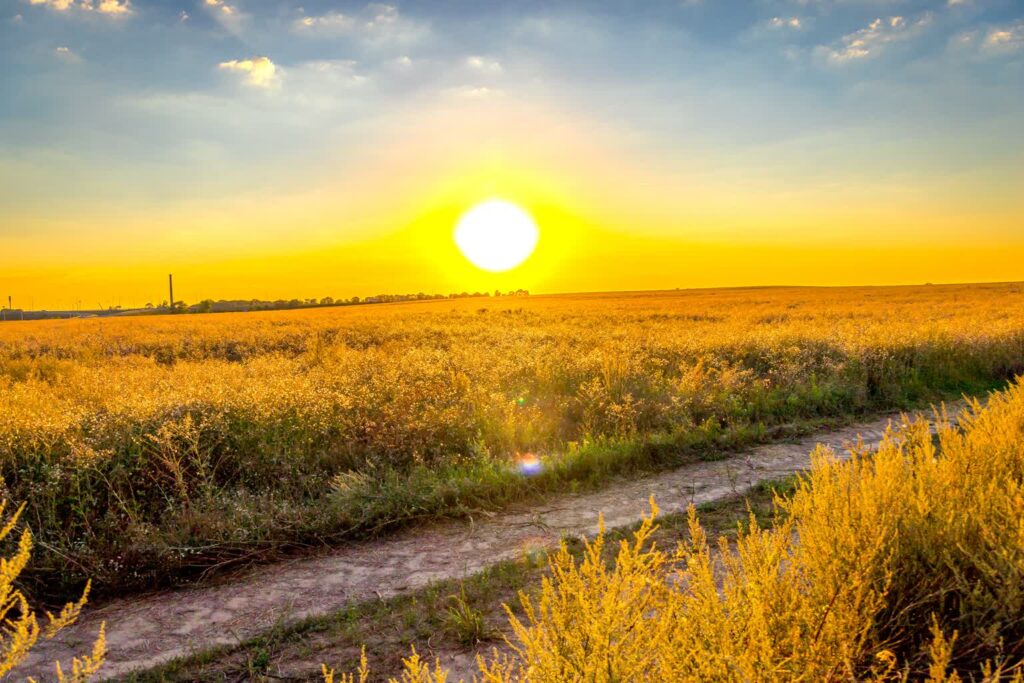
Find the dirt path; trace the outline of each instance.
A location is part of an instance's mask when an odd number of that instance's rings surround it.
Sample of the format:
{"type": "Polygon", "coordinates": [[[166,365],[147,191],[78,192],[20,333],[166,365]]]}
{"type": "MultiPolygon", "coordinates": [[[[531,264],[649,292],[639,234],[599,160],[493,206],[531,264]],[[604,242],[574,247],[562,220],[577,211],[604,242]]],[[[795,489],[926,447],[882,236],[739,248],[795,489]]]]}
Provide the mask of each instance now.
{"type": "MultiPolygon", "coordinates": [[[[838,449],[861,438],[868,446],[880,442],[890,421],[899,422],[898,413],[832,431],[813,434],[794,442],[758,446],[723,461],[701,462],[636,480],[619,480],[596,492],[563,496],[532,508],[514,510],[470,521],[448,522],[408,530],[385,539],[342,547],[323,555],[260,567],[229,583],[113,601],[88,612],[82,621],[53,641],[41,643],[26,662],[13,673],[19,680],[28,675],[51,681],[53,660],[67,662],[74,653],[87,650],[103,620],[107,623],[108,660],[101,672],[106,677],[116,677],[215,645],[235,643],[282,622],[335,611],[352,602],[395,595],[446,578],[460,578],[477,572],[491,564],[520,556],[532,550],[556,545],[561,537],[596,533],[597,513],[603,511],[608,529],[633,524],[648,510],[648,498],[653,494],[664,513],[683,511],[689,503],[700,504],[743,492],[759,483],[805,469],[816,443],[825,443],[838,449]]],[[[963,404],[957,404],[948,410],[952,417],[963,404]]]]}

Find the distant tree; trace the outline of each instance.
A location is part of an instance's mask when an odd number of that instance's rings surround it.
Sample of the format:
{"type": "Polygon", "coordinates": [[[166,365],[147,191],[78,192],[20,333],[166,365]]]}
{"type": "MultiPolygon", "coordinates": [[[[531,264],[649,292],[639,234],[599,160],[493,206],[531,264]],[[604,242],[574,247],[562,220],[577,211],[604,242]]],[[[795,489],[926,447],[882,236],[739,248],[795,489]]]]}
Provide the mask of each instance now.
{"type": "Polygon", "coordinates": [[[322,298],[319,303],[325,306],[333,305],[336,301],[332,297],[328,296],[322,298]]]}
{"type": "Polygon", "coordinates": [[[145,308],[148,309],[153,309],[154,307],[154,306],[151,302],[147,302],[145,305],[145,308]]]}

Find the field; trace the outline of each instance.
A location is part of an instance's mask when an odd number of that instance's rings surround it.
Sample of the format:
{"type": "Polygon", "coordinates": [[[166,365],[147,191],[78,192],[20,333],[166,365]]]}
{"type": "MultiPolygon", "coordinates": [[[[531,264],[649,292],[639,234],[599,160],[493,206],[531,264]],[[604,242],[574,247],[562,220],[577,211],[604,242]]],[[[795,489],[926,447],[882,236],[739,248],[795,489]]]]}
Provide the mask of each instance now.
{"type": "MultiPolygon", "coordinates": [[[[575,552],[567,542],[550,560],[548,578],[519,595],[519,610],[507,610],[512,656],[486,655],[479,660],[480,680],[494,683],[584,681],[926,681],[933,683],[1024,681],[1024,495],[1024,387],[1019,382],[981,407],[977,402],[957,427],[940,421],[934,434],[924,420],[903,425],[874,451],[854,447],[851,461],[841,462],[825,447],[813,453],[811,472],[798,478],[794,490],[775,496],[775,516],[765,525],[753,507],[733,538],[710,539],[692,506],[675,547],[658,534],[657,509],[628,537],[613,547],[605,533],[575,552]]],[[[407,681],[444,683],[444,674],[414,656],[406,660],[407,681]]]]}
{"type": "Polygon", "coordinates": [[[750,289],[464,300],[303,311],[13,323],[0,326],[0,467],[6,500],[29,502],[23,517],[38,543],[28,575],[48,598],[75,594],[90,576],[97,591],[129,590],[263,559],[290,548],[381,532],[395,525],[504,504],[544,492],[587,486],[615,474],[662,467],[697,457],[718,457],[728,448],[791,434],[808,425],[998,387],[1024,369],[1024,285],[1008,284],[844,289],[750,289]]]}

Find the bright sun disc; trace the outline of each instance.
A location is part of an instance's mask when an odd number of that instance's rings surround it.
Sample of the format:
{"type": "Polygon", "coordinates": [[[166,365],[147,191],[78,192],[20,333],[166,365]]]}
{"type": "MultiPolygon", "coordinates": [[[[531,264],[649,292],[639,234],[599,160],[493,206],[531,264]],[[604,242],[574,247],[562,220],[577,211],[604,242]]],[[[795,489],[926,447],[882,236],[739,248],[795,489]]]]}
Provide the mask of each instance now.
{"type": "Polygon", "coordinates": [[[462,215],[456,226],[454,236],[456,244],[465,257],[479,268],[494,272],[505,271],[519,265],[531,255],[539,239],[539,230],[531,216],[521,208],[507,201],[495,199],[478,204],[462,215]]]}

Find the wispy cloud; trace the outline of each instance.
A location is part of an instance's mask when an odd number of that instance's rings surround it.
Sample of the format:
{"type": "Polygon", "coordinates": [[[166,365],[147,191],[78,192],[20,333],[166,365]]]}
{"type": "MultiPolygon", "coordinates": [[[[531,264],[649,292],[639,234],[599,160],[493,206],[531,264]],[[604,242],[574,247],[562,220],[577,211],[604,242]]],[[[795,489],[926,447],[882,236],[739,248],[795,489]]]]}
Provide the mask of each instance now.
{"type": "Polygon", "coordinates": [[[226,0],[201,0],[203,6],[210,14],[217,23],[230,33],[237,36],[241,34],[248,16],[240,10],[238,6],[226,0]]]}
{"type": "Polygon", "coordinates": [[[29,4],[35,6],[43,5],[50,9],[61,12],[66,11],[73,7],[75,3],[74,0],[29,0],[29,4]]]}
{"type": "Polygon", "coordinates": [[[461,86],[448,89],[445,91],[450,95],[457,98],[475,100],[494,98],[501,97],[505,94],[502,90],[483,86],[461,86]]]}
{"type": "Polygon", "coordinates": [[[429,32],[429,25],[404,17],[394,5],[379,3],[370,3],[357,13],[349,14],[336,11],[331,11],[321,15],[308,15],[300,17],[293,22],[293,28],[296,32],[325,37],[343,35],[357,37],[367,42],[408,43],[417,41],[429,32]]]}
{"type": "Polygon", "coordinates": [[[215,13],[219,13],[226,16],[232,16],[238,13],[237,9],[223,0],[204,0],[205,6],[215,13]]]}
{"type": "Polygon", "coordinates": [[[471,56],[466,58],[466,65],[471,69],[478,72],[488,74],[494,74],[502,72],[502,65],[498,61],[479,56],[471,56]]]}
{"type": "Polygon", "coordinates": [[[1014,54],[1024,49],[1024,21],[1019,21],[1014,23],[977,28],[963,31],[950,38],[950,47],[958,51],[961,56],[971,56],[975,58],[985,59],[1014,54]]]}
{"type": "Polygon", "coordinates": [[[790,29],[799,30],[804,27],[804,23],[802,19],[796,16],[784,17],[777,16],[772,18],[766,23],[770,28],[779,29],[790,29]]]}
{"type": "Polygon", "coordinates": [[[915,36],[931,22],[931,14],[926,14],[912,22],[901,16],[892,16],[885,18],[876,18],[866,27],[842,37],[837,43],[830,46],[819,46],[818,53],[824,55],[829,63],[840,64],[874,58],[880,55],[890,45],[907,40],[915,36]]]}
{"type": "Polygon", "coordinates": [[[993,27],[988,30],[982,43],[982,49],[990,52],[1001,53],[1016,52],[1024,47],[1024,21],[1013,24],[993,27]]]}
{"type": "Polygon", "coordinates": [[[130,0],[92,0],[29,0],[29,5],[44,6],[57,12],[66,12],[72,10],[87,13],[95,13],[114,17],[121,16],[126,16],[134,12],[130,0]]]}
{"type": "Polygon", "coordinates": [[[80,56],[66,46],[60,46],[54,49],[54,53],[58,59],[67,63],[78,63],[82,61],[80,56]]]}
{"type": "Polygon", "coordinates": [[[266,56],[257,56],[249,59],[224,61],[219,64],[219,69],[237,73],[244,77],[244,83],[250,86],[261,88],[267,88],[274,87],[278,82],[278,70],[275,64],[266,56]]]}
{"type": "Polygon", "coordinates": [[[355,20],[352,16],[338,12],[332,11],[320,16],[305,16],[300,18],[295,21],[295,27],[300,30],[330,32],[346,32],[352,29],[355,24],[355,20]]]}

